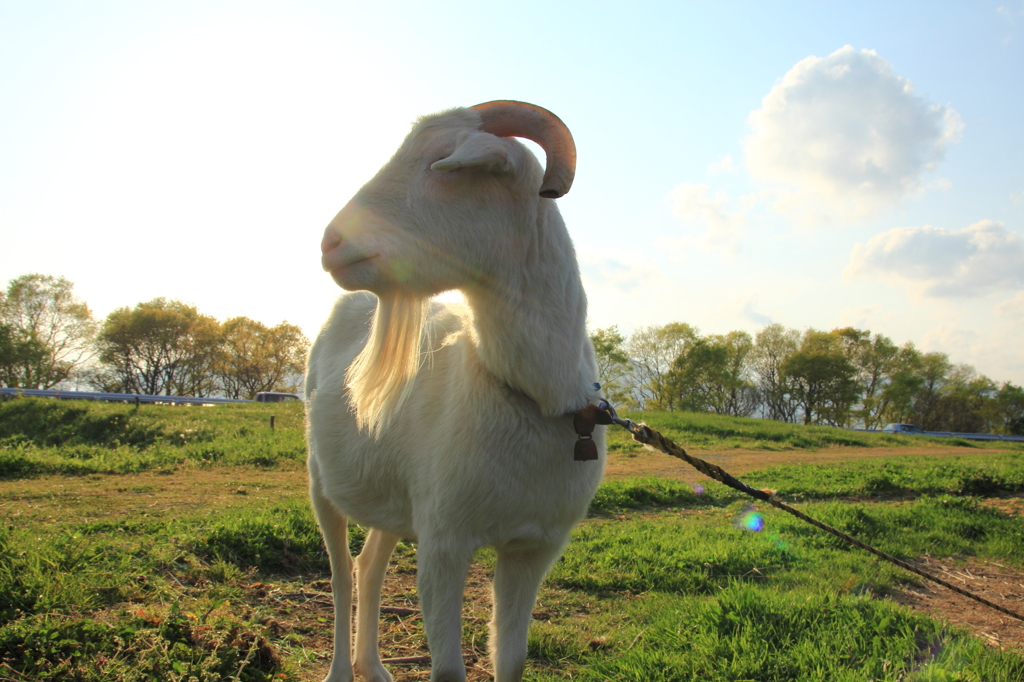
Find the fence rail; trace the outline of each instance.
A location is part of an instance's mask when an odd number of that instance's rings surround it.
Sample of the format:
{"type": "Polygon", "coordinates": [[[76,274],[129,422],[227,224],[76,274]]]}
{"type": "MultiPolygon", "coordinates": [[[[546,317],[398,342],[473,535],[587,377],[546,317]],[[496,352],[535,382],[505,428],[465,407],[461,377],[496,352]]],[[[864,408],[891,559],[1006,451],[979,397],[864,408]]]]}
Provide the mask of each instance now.
{"type": "Polygon", "coordinates": [[[111,402],[164,404],[185,405],[200,405],[230,403],[244,403],[253,402],[248,400],[207,397],[191,397],[95,392],[67,391],[13,388],[0,388],[0,396],[17,397],[42,397],[60,399],[89,400],[111,402]]]}
{"type": "MultiPolygon", "coordinates": [[[[959,432],[941,432],[925,431],[922,433],[898,433],[889,435],[900,435],[909,437],[924,436],[950,438],[955,438],[980,441],[1001,441],[1024,442],[1024,436],[959,432]]],[[[847,430],[869,433],[890,433],[877,429],[851,428],[847,430]]]]}

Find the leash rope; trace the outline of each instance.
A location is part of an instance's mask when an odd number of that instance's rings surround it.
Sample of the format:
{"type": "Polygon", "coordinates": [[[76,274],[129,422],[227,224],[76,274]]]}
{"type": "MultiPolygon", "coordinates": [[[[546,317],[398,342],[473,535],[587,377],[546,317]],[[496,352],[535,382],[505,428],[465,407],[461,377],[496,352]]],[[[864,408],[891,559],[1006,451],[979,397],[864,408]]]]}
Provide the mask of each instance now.
{"type": "Polygon", "coordinates": [[[651,427],[618,417],[613,407],[603,399],[597,409],[606,413],[611,421],[629,430],[635,440],[686,462],[703,474],[732,488],[771,505],[886,561],[1018,620],[1024,621],[1024,616],[920,569],[902,560],[883,552],[788,505],[778,499],[776,491],[756,489],[740,481],[718,466],[688,454],[683,449],[651,427]]]}

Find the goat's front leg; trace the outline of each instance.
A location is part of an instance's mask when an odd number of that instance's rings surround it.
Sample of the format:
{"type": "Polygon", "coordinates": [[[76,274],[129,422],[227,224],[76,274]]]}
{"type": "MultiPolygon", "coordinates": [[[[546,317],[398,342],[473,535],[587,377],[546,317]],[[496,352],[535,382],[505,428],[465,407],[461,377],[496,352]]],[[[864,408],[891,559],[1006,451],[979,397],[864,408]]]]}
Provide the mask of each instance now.
{"type": "Polygon", "coordinates": [[[522,679],[527,653],[527,634],[537,593],[544,577],[561,550],[561,546],[543,546],[517,550],[498,549],[493,587],[494,615],[491,625],[490,646],[495,672],[495,682],[518,682],[522,679]]]}
{"type": "Polygon", "coordinates": [[[352,682],[354,678],[351,660],[351,622],[352,572],[353,564],[347,538],[347,518],[338,511],[319,491],[315,484],[311,488],[311,498],[314,510],[324,538],[330,561],[332,575],[331,579],[335,621],[334,626],[334,650],[330,670],[324,682],[352,682]]]}
{"type": "Polygon", "coordinates": [[[462,655],[462,603],[466,576],[473,549],[451,544],[442,539],[421,537],[417,553],[417,582],[427,639],[432,661],[430,682],[465,682],[466,670],[462,655]]]}
{"type": "Polygon", "coordinates": [[[378,644],[381,590],[389,559],[399,539],[398,537],[372,528],[368,533],[364,546],[356,560],[357,592],[357,605],[354,668],[357,674],[366,682],[392,682],[392,677],[381,663],[378,644]]]}

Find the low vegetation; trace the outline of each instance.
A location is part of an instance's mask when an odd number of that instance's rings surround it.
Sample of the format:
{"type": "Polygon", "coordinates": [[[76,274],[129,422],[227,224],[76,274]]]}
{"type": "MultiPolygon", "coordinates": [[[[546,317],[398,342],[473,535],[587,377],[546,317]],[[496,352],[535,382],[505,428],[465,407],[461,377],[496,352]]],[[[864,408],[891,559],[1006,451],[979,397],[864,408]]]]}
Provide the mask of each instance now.
{"type": "MultiPolygon", "coordinates": [[[[212,408],[110,405],[20,399],[0,404],[0,509],[0,680],[80,681],[191,680],[307,680],[324,675],[329,649],[330,610],[327,560],[304,491],[301,405],[225,405],[212,408]]],[[[1018,682],[1024,678],[1024,653],[992,647],[962,630],[899,605],[887,597],[919,580],[772,508],[755,507],[730,489],[711,482],[698,488],[678,480],[648,477],[603,483],[584,523],[544,584],[530,632],[529,680],[864,680],[1018,682]]],[[[1024,451],[979,455],[966,443],[962,455],[938,459],[915,455],[858,460],[833,465],[772,467],[742,477],[751,484],[777,488],[812,515],[906,560],[966,557],[1024,571],[1024,520],[987,502],[1024,488],[1024,451]]],[[[709,448],[827,448],[842,445],[897,447],[911,439],[729,418],[645,415],[656,427],[686,446],[709,448]]],[[[494,564],[492,552],[479,552],[467,603],[466,640],[471,653],[485,653],[486,605],[481,584],[494,564]]],[[[386,657],[426,654],[421,624],[412,610],[386,616],[381,641],[386,657]]],[[[384,602],[415,609],[415,545],[403,541],[396,552],[384,602]]],[[[364,538],[358,528],[351,540],[355,552],[364,538]]],[[[470,680],[488,679],[474,667],[470,680]]]]}
{"type": "Polygon", "coordinates": [[[37,399],[0,400],[0,480],[51,474],[123,474],[162,469],[172,471],[180,467],[239,466],[300,468],[304,465],[303,407],[298,401],[274,404],[229,404],[212,407],[144,405],[138,408],[132,405],[37,399]],[[274,420],[274,430],[270,425],[271,416],[274,420]]]}
{"type": "MultiPolygon", "coordinates": [[[[910,437],[879,432],[860,431],[824,426],[806,426],[770,420],[684,412],[634,412],[621,415],[649,425],[687,449],[713,450],[720,452],[738,449],[773,451],[798,450],[811,450],[840,447],[925,447],[929,446],[978,448],[977,442],[964,439],[921,436],[910,437]]],[[[636,445],[628,432],[622,429],[608,430],[609,449],[613,452],[622,452],[635,449],[636,445]]],[[[1008,448],[1024,451],[1024,444],[1012,444],[1008,448]]]]}

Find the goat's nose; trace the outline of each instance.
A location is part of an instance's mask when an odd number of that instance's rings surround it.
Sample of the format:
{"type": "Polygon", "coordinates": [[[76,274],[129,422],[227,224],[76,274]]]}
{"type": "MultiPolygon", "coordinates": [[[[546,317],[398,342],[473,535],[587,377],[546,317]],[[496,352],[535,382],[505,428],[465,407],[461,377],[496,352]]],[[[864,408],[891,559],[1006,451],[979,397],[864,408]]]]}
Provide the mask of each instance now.
{"type": "Polygon", "coordinates": [[[326,228],[321,244],[321,249],[322,253],[326,253],[332,250],[342,242],[342,237],[339,231],[335,230],[332,225],[326,228]]]}
{"type": "Polygon", "coordinates": [[[322,253],[326,253],[335,248],[347,239],[351,239],[364,230],[368,212],[353,200],[348,203],[334,218],[326,228],[321,244],[322,253]]]}

